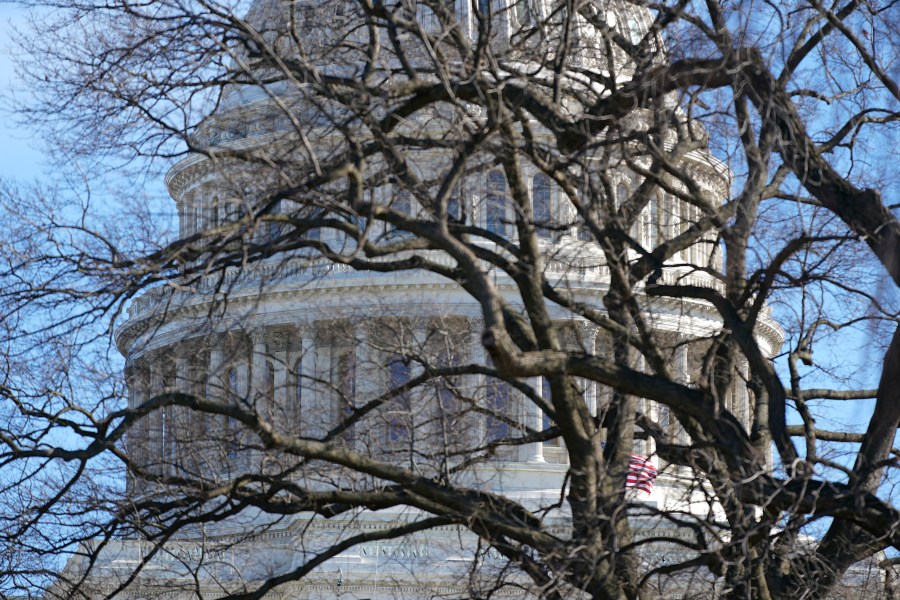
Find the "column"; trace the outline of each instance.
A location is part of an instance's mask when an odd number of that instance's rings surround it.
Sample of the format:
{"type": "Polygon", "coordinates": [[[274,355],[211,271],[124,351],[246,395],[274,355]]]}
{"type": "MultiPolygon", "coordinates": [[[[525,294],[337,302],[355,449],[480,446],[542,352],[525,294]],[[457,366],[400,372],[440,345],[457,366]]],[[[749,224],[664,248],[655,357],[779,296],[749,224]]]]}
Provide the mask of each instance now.
{"type": "MultiPolygon", "coordinates": [[[[316,360],[315,329],[313,323],[305,323],[300,325],[301,345],[300,371],[297,375],[301,388],[300,399],[300,405],[296,406],[294,416],[299,427],[301,435],[309,435],[311,425],[316,415],[314,411],[316,390],[314,383],[316,378],[316,360]]],[[[295,403],[297,399],[295,394],[295,403]]]]}
{"type": "Polygon", "coordinates": [[[289,396],[288,359],[288,344],[289,334],[285,331],[274,331],[269,334],[269,351],[274,369],[274,401],[273,412],[275,419],[274,425],[278,430],[283,432],[290,431],[291,424],[290,415],[292,414],[289,396]]]}
{"type": "MultiPolygon", "coordinates": [[[[209,354],[206,391],[207,400],[220,404],[226,404],[233,401],[227,394],[227,382],[225,378],[225,348],[228,334],[214,333],[209,336],[209,354]]],[[[204,455],[211,457],[216,456],[215,451],[221,450],[224,456],[231,441],[224,438],[229,434],[229,421],[227,416],[221,416],[210,416],[206,421],[211,426],[200,434],[204,440],[204,455]]]]}
{"type": "MultiPolygon", "coordinates": [[[[410,446],[413,450],[417,447],[427,452],[427,448],[421,448],[422,444],[434,443],[437,431],[437,405],[437,400],[430,398],[427,392],[428,385],[409,392],[409,404],[410,414],[406,417],[410,428],[409,434],[410,446]],[[427,402],[433,402],[434,406],[426,406],[427,402]]],[[[428,337],[430,322],[425,318],[417,320],[413,326],[412,338],[413,352],[425,357],[429,356],[426,351],[426,344],[428,337]]],[[[425,370],[423,364],[416,362],[410,362],[410,380],[422,376],[425,370]]]]}
{"type": "MultiPolygon", "coordinates": [[[[471,359],[472,363],[479,365],[486,365],[485,349],[480,341],[484,325],[483,317],[476,317],[469,320],[470,339],[469,337],[471,359]]],[[[471,376],[471,397],[473,403],[483,404],[485,400],[485,393],[486,377],[479,375],[471,376]]],[[[485,441],[485,420],[482,414],[474,413],[474,421],[471,428],[476,445],[485,441]]]]}
{"type": "MultiPolygon", "coordinates": [[[[677,379],[679,383],[686,385],[690,383],[690,378],[688,349],[684,338],[682,338],[675,354],[677,379]]],[[[679,421],[674,421],[674,433],[675,441],[680,445],[690,445],[690,440],[689,436],[679,421]]]]}
{"type": "MultiPolygon", "coordinates": [[[[131,426],[126,435],[125,440],[125,446],[126,452],[131,461],[140,467],[142,463],[140,456],[139,448],[141,444],[139,434],[143,423],[140,420],[131,426]]],[[[124,373],[127,389],[127,403],[129,409],[134,409],[139,405],[138,376],[136,368],[130,362],[126,364],[124,373]]],[[[129,495],[136,493],[137,489],[137,483],[129,471],[126,480],[126,488],[129,495]]]]}
{"type": "MultiPolygon", "coordinates": [[[[543,430],[543,412],[537,404],[530,402],[528,419],[530,423],[530,427],[539,432],[543,430]]],[[[543,454],[543,442],[539,441],[528,445],[528,453],[527,462],[532,463],[542,463],[546,462],[543,454]]],[[[543,377],[534,377],[530,379],[530,384],[537,396],[543,399],[543,377]]]]}
{"type": "Polygon", "coordinates": [[[739,375],[736,382],[738,386],[737,394],[739,409],[737,417],[748,432],[751,428],[751,414],[748,389],[749,371],[749,363],[745,360],[741,360],[738,367],[739,375]]]}
{"type": "Polygon", "coordinates": [[[178,215],[179,223],[179,238],[185,238],[187,229],[186,224],[186,203],[185,201],[186,195],[183,195],[181,199],[176,201],[176,206],[178,215]]]}
{"type": "Polygon", "coordinates": [[[310,415],[308,421],[310,428],[311,435],[320,438],[328,432],[336,421],[335,395],[332,390],[331,342],[325,329],[317,326],[314,336],[314,378],[311,386],[313,390],[310,415]]]}
{"type": "MultiPolygon", "coordinates": [[[[160,474],[164,473],[164,453],[166,433],[165,428],[165,409],[157,408],[148,415],[148,459],[147,463],[153,473],[160,474]]],[[[149,395],[148,399],[154,398],[165,392],[164,378],[157,363],[160,357],[154,356],[150,358],[149,395]]]]}
{"type": "Polygon", "coordinates": [[[251,355],[249,398],[258,415],[265,419],[271,419],[272,408],[269,404],[270,399],[266,397],[267,389],[267,361],[268,357],[267,342],[267,330],[263,327],[249,331],[249,336],[252,342],[251,355]]]}
{"type": "MultiPolygon", "coordinates": [[[[173,469],[182,464],[182,453],[188,452],[187,448],[183,446],[186,441],[190,439],[190,421],[192,410],[182,406],[172,406],[169,411],[172,436],[170,438],[168,452],[172,458],[171,463],[173,469]]],[[[175,357],[175,387],[174,391],[185,394],[191,394],[191,386],[189,370],[189,361],[186,355],[180,354],[175,357]]]]}
{"type": "MultiPolygon", "coordinates": [[[[593,323],[585,322],[579,322],[578,325],[581,342],[583,348],[586,353],[591,356],[595,355],[596,351],[597,328],[593,323]]],[[[584,397],[589,412],[591,416],[596,417],[597,413],[597,384],[592,380],[584,380],[584,386],[585,390],[584,397]]]]}

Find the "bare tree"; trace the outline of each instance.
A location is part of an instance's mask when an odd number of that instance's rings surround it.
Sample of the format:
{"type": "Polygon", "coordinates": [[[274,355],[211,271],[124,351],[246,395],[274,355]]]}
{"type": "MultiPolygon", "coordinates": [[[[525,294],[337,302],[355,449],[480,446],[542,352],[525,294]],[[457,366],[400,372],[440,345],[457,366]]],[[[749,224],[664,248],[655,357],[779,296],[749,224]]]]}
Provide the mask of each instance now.
{"type": "Polygon", "coordinates": [[[761,599],[891,595],[895,574],[876,571],[898,544],[894,438],[900,419],[900,334],[897,326],[900,232],[890,151],[897,143],[897,6],[891,2],[707,3],[352,1],[325,4],[258,0],[248,7],[215,2],[36,2],[35,29],[19,38],[36,97],[20,114],[40,124],[62,156],[115,177],[155,176],[161,167],[178,211],[177,232],[143,202],[126,196],[98,206],[89,186],[3,187],[2,320],[5,342],[2,541],[4,593],[98,597],[129,593],[255,598],[286,590],[326,598],[345,593],[341,558],[350,550],[424,560],[425,544],[465,549],[462,569],[417,573],[423,586],[404,593],[402,573],[392,593],[432,597],[487,597],[515,590],[546,598],[732,597],[761,599]],[[864,331],[882,375],[876,389],[846,368],[847,332],[864,331]],[[875,406],[862,433],[842,423],[834,408],[868,400],[875,406]],[[653,503],[635,489],[641,455],[660,469],[653,503]],[[70,565],[58,575],[51,557],[70,565]]]}

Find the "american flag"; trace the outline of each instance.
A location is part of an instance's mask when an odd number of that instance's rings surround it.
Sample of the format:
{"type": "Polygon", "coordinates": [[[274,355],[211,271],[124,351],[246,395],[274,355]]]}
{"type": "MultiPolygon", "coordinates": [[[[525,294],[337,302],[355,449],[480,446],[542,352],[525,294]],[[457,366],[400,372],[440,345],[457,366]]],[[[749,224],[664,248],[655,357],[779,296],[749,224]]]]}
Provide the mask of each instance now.
{"type": "MultiPolygon", "coordinates": [[[[657,468],[651,463],[649,459],[635,454],[630,455],[629,467],[627,473],[625,487],[638,489],[650,495],[655,480],[657,476],[657,468]]],[[[605,442],[601,445],[605,448],[605,442]]]]}

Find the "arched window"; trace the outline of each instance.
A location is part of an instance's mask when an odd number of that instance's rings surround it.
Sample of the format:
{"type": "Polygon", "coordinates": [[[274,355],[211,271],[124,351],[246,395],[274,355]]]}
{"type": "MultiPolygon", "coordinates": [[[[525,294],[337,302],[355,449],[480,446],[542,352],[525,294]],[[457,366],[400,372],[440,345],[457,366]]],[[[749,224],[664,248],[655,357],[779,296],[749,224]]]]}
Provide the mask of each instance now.
{"type": "Polygon", "coordinates": [[[323,193],[315,192],[291,200],[294,207],[291,211],[291,216],[297,220],[295,227],[307,240],[322,240],[326,237],[324,228],[320,227],[309,227],[318,221],[331,215],[323,207],[327,202],[323,193]]]}
{"type": "MultiPolygon", "coordinates": [[[[691,204],[685,204],[683,208],[682,226],[684,231],[691,227],[696,222],[698,215],[698,208],[691,204]]],[[[683,251],[685,255],[685,260],[689,263],[694,265],[698,264],[697,244],[696,242],[683,251]]]]}
{"type": "Polygon", "coordinates": [[[188,220],[187,235],[191,235],[199,232],[202,228],[202,221],[200,212],[201,210],[199,204],[199,195],[195,195],[190,200],[190,202],[187,207],[187,216],[188,220]]]}
{"type": "Polygon", "coordinates": [[[538,237],[547,238],[551,237],[553,222],[551,187],[550,178],[544,174],[536,174],[532,180],[532,195],[533,217],[538,237]]]}
{"type": "Polygon", "coordinates": [[[640,219],[640,226],[638,240],[641,245],[648,249],[652,246],[652,229],[653,231],[652,219],[655,212],[655,203],[653,199],[651,199],[647,206],[645,206],[641,212],[640,219]]]}
{"type": "Polygon", "coordinates": [[[671,194],[664,194],[663,214],[664,220],[663,238],[666,240],[671,240],[679,233],[678,218],[678,199],[671,194]]]}
{"type": "Polygon", "coordinates": [[[178,217],[178,231],[179,237],[183,238],[187,236],[189,227],[188,218],[190,204],[188,200],[189,196],[185,194],[177,205],[178,217]]]}
{"type": "MultiPolygon", "coordinates": [[[[624,183],[619,183],[616,188],[615,195],[615,204],[618,211],[630,198],[630,188],[624,183]]],[[[632,239],[638,243],[642,242],[642,232],[644,212],[631,223],[629,234],[632,239]]]]}
{"type": "MultiPolygon", "coordinates": [[[[411,411],[410,392],[407,390],[394,396],[385,406],[386,430],[386,442],[390,445],[407,445],[411,439],[411,411]]],[[[411,371],[410,366],[400,355],[394,355],[387,364],[388,384],[390,391],[401,387],[409,382],[411,378],[411,371]]]]}
{"type": "Polygon", "coordinates": [[[396,195],[392,207],[399,212],[408,215],[412,215],[412,202],[410,193],[405,190],[399,190],[396,195]]]}
{"type": "Polygon", "coordinates": [[[226,384],[229,395],[229,400],[234,401],[239,395],[239,379],[237,367],[230,367],[226,373],[226,384]]]}
{"type": "Polygon", "coordinates": [[[627,25],[627,34],[631,43],[636,45],[640,43],[643,37],[638,19],[634,15],[629,15],[626,21],[627,25]]]}
{"type": "MultiPolygon", "coordinates": [[[[397,190],[395,195],[390,204],[394,210],[405,215],[412,216],[413,210],[412,198],[410,192],[406,190],[397,190]]],[[[410,232],[388,225],[388,239],[402,239],[410,237],[412,235],[410,232]]]]}
{"type": "MultiPolygon", "coordinates": [[[[499,441],[510,437],[511,431],[510,420],[512,416],[512,391],[509,383],[495,377],[487,377],[485,384],[485,407],[486,412],[485,423],[485,434],[487,443],[499,441]]],[[[489,355],[487,358],[487,365],[492,367],[494,364],[489,355]]]]}
{"type": "Polygon", "coordinates": [[[460,185],[456,185],[451,192],[451,194],[447,202],[447,216],[450,221],[461,223],[465,223],[465,213],[463,193],[460,185]]]}
{"type": "Polygon", "coordinates": [[[505,237],[508,235],[507,228],[507,217],[506,210],[507,206],[506,185],[506,181],[504,175],[498,171],[490,171],[487,176],[487,189],[485,213],[485,226],[488,231],[505,237]]]}
{"type": "Polygon", "coordinates": [[[521,26],[526,25],[530,23],[531,8],[529,0],[511,0],[514,4],[514,12],[517,24],[521,26]]]}
{"type": "Polygon", "coordinates": [[[348,402],[352,402],[354,396],[356,391],[356,370],[355,353],[352,348],[339,349],[336,361],[335,378],[334,382],[338,391],[348,402]]]}
{"type": "MultiPolygon", "coordinates": [[[[581,241],[591,241],[595,239],[594,235],[586,221],[583,221],[578,225],[577,230],[577,238],[581,241]]],[[[591,207],[585,207],[591,214],[596,215],[596,213],[591,211],[591,207]]]]}
{"type": "MultiPolygon", "coordinates": [[[[266,242],[271,242],[277,239],[282,234],[282,223],[272,220],[266,220],[263,225],[263,235],[266,242]]],[[[282,214],[282,203],[279,199],[268,214],[275,217],[282,214]]]]}
{"type": "Polygon", "coordinates": [[[624,202],[629,198],[629,192],[628,188],[624,183],[620,183],[616,188],[615,195],[615,206],[617,209],[621,207],[624,202]]]}
{"type": "MultiPolygon", "coordinates": [[[[439,422],[446,440],[448,441],[461,436],[465,436],[465,432],[460,430],[460,424],[463,414],[463,408],[458,395],[460,381],[455,377],[442,377],[434,380],[438,406],[437,406],[439,422]]],[[[445,339],[446,348],[439,353],[435,361],[436,367],[447,367],[460,364],[460,359],[454,351],[452,339],[445,339]]]]}
{"type": "Polygon", "coordinates": [[[649,202],[649,220],[645,235],[645,245],[649,250],[660,243],[661,218],[660,203],[659,196],[653,195],[649,202]]]}
{"type": "Polygon", "coordinates": [[[510,434],[509,418],[511,417],[511,390],[508,383],[494,378],[489,378],[486,387],[486,408],[488,412],[485,425],[486,438],[489,443],[508,438],[510,434]]]}
{"type": "Polygon", "coordinates": [[[594,238],[590,229],[586,224],[582,223],[582,224],[578,226],[577,234],[579,240],[584,241],[590,241],[594,238]]]}
{"type": "Polygon", "coordinates": [[[224,211],[225,215],[225,221],[229,223],[237,222],[244,214],[244,208],[242,202],[239,198],[231,198],[225,201],[224,211]]]}
{"type": "Polygon", "coordinates": [[[207,215],[206,219],[209,226],[212,227],[217,227],[219,224],[218,212],[219,210],[219,196],[213,196],[210,204],[207,209],[207,215]]]}

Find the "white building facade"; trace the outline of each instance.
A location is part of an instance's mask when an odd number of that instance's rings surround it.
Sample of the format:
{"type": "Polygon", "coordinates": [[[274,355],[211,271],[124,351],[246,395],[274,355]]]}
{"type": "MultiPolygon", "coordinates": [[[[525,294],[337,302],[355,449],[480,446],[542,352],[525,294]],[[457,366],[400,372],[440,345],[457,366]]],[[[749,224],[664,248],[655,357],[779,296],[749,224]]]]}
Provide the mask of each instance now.
{"type": "MultiPolygon", "coordinates": [[[[319,440],[439,478],[498,493],[544,514],[547,527],[564,537],[570,522],[564,496],[570,455],[558,435],[526,443],[502,443],[554,426],[532,398],[549,399],[548,384],[539,377],[513,382],[492,378],[483,342],[483,309],[471,292],[431,270],[362,270],[303,248],[270,256],[262,254],[178,284],[151,289],[133,301],[116,340],[126,359],[131,407],[137,407],[167,391],[251,409],[280,433],[319,440]],[[436,369],[481,364],[486,372],[439,376],[407,390],[403,387],[436,369]]],[[[123,597],[212,597],[253,588],[268,578],[293,573],[305,576],[273,588],[267,598],[395,598],[466,597],[482,586],[525,581],[464,526],[441,525],[397,539],[381,540],[376,533],[421,519],[421,512],[404,507],[342,513],[328,518],[248,509],[196,526],[185,526],[166,544],[136,538],[107,544],[91,574],[105,594],[122,586],[123,597]],[[304,575],[310,558],[349,539],[358,539],[304,575]]],[[[301,136],[324,161],[342,141],[333,123],[307,126],[307,101],[284,81],[230,86],[220,106],[194,138],[208,152],[194,154],[173,166],[166,182],[179,214],[180,238],[227,233],[267,195],[269,184],[254,179],[255,170],[235,169],[243,154],[287,162],[300,144],[283,151],[283,141],[301,136]]],[[[135,498],[166,497],[174,480],[226,485],[243,474],[278,475],[313,489],[353,488],[352,475],[266,447],[237,419],[171,406],[151,412],[126,441],[136,469],[128,485],[135,498]]],[[[523,172],[548,282],[602,312],[612,275],[575,208],[547,173],[530,164],[523,172]]],[[[516,243],[518,216],[505,170],[477,152],[447,200],[445,218],[516,243]]],[[[643,299],[648,322],[672,346],[671,361],[680,382],[690,383],[699,371],[704,343],[722,327],[717,312],[704,301],[643,299]]],[[[334,34],[346,16],[340,6],[297,6],[277,0],[256,0],[246,20],[276,48],[291,9],[315,56],[316,41],[334,34]]],[[[715,509],[701,483],[660,461],[650,439],[636,439],[633,451],[654,463],[660,472],[652,492],[628,491],[638,505],[704,514],[715,509]]],[[[661,189],[648,201],[629,233],[646,250],[678,235],[700,216],[698,208],[661,189]]],[[[708,237],[678,252],[660,269],[659,282],[715,287],[722,261],[717,240],[708,237]]],[[[604,357],[612,351],[609,332],[557,305],[551,314],[570,349],[604,357]]],[[[731,174],[705,149],[687,152],[682,163],[708,198],[727,198],[731,174]]],[[[434,210],[402,178],[389,178],[365,191],[367,198],[415,218],[434,210]]],[[[531,18],[553,23],[553,3],[535,3],[532,13],[501,4],[491,8],[499,40],[515,35],[520,22],[531,18]]],[[[650,16],[631,5],[603,4],[607,26],[636,42],[645,34],[650,16]]],[[[601,64],[600,33],[576,17],[572,87],[580,86],[576,66],[601,64]]],[[[445,149],[428,147],[409,159],[420,181],[437,181],[453,162],[445,149]]],[[[636,168],[620,167],[609,182],[615,202],[621,203],[641,186],[644,163],[637,159],[636,168]]],[[[327,223],[305,235],[349,256],[359,241],[327,223]]],[[[724,403],[749,428],[753,398],[738,376],[724,403]]],[[[285,227],[272,220],[242,232],[241,241],[262,248],[281,239],[285,227]]],[[[690,440],[664,407],[639,399],[639,409],[685,443],[690,440]]],[[[608,404],[613,390],[586,380],[580,389],[589,412],[598,416],[608,404]]],[[[369,237],[382,243],[413,239],[405,230],[360,217],[369,237]]],[[[503,299],[514,307],[522,304],[518,284],[499,268],[486,267],[503,299]]],[[[778,351],[783,335],[775,322],[763,319],[756,336],[770,356],[778,351]]],[[[476,39],[479,23],[474,7],[459,1],[454,8],[467,36],[476,39]]],[[[434,114],[405,125],[440,133],[452,116],[434,114]]],[[[451,269],[455,261],[441,250],[408,251],[451,269]]],[[[648,513],[634,516],[638,538],[660,526],[648,513]]],[[[279,215],[305,209],[287,197],[277,199],[279,215]]],[[[526,586],[508,585],[497,596],[533,596],[526,586]]],[[[421,7],[416,17],[427,27],[439,28],[435,16],[421,7]]],[[[470,243],[492,251],[500,245],[486,236],[470,243]]],[[[667,549],[647,551],[646,561],[666,561],[667,549]]],[[[473,106],[469,122],[487,117],[473,106]]],[[[340,72],[334,65],[321,67],[324,74],[340,72]]]]}

